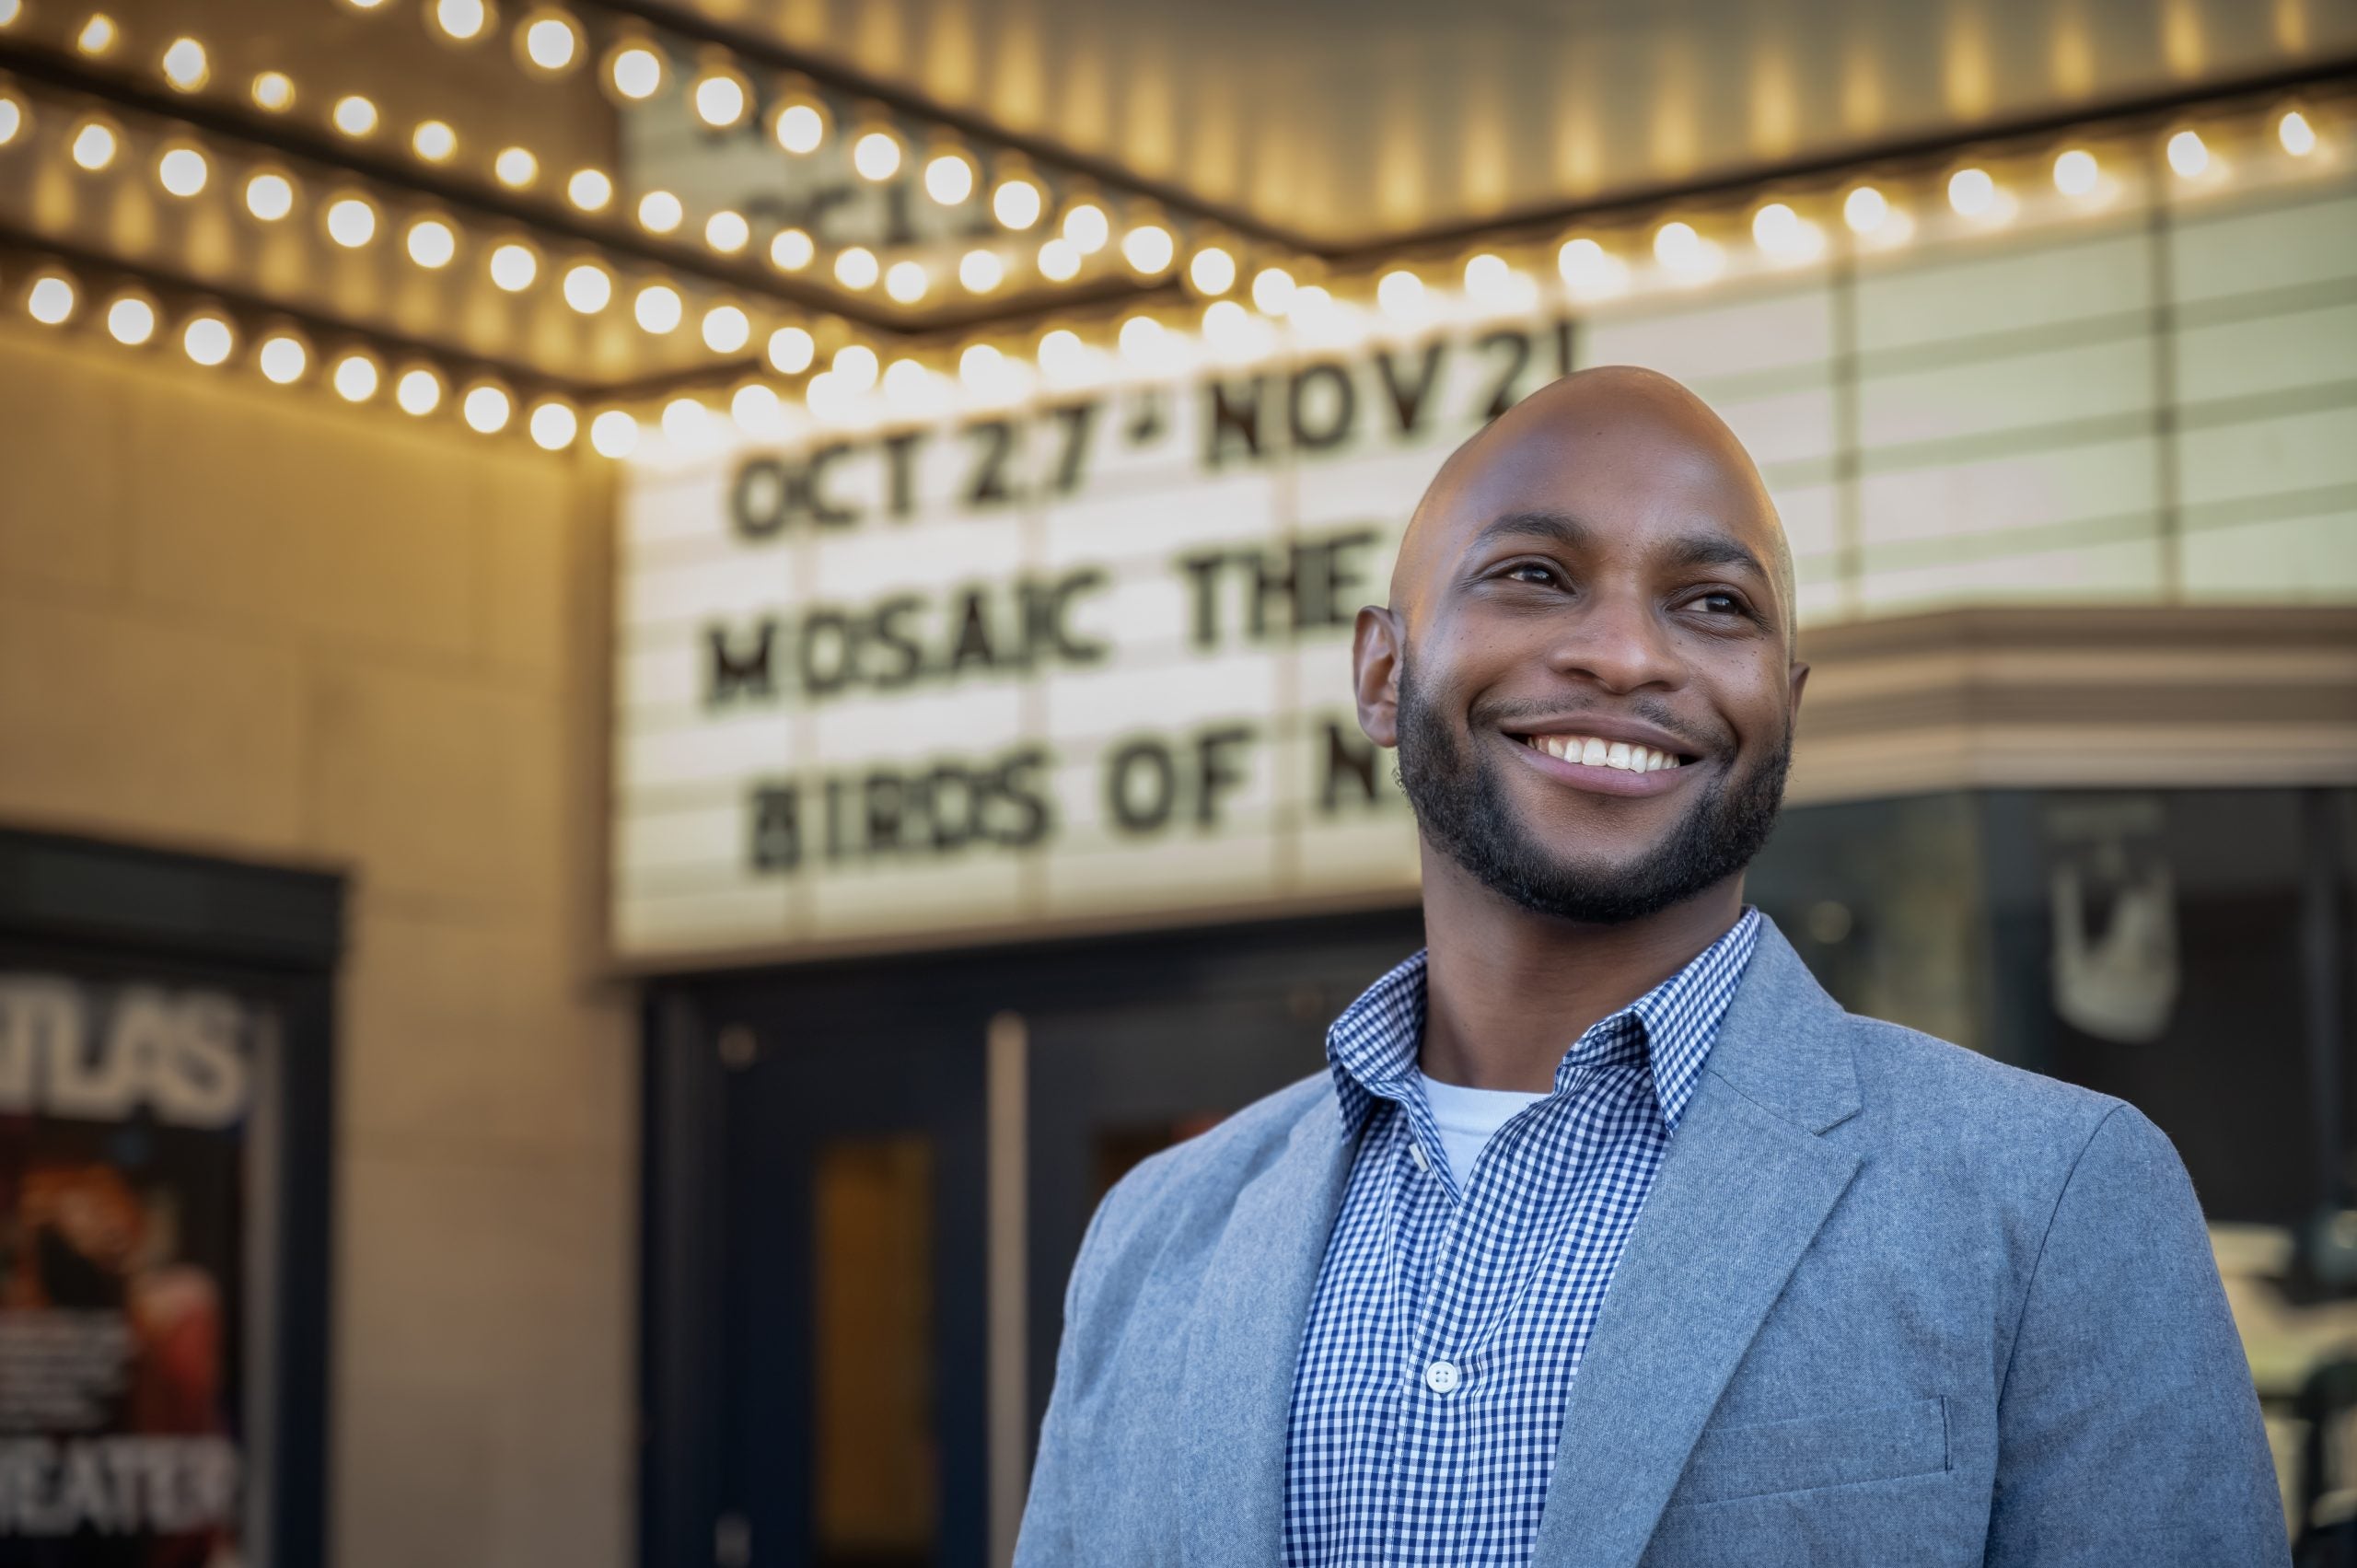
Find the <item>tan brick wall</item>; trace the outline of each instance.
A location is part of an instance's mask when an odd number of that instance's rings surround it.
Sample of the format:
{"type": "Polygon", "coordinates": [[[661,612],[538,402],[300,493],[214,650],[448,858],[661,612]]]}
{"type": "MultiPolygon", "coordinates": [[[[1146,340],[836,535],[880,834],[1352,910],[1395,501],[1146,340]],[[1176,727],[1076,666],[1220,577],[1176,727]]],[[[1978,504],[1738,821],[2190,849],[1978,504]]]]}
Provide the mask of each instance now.
{"type": "Polygon", "coordinates": [[[600,465],[334,403],[319,393],[48,336],[18,317],[0,324],[0,821],[343,870],[352,878],[351,940],[341,982],[331,1501],[337,1568],[603,1568],[629,1558],[636,1085],[628,996],[593,979],[587,934],[596,928],[602,577],[610,494],[600,465]]]}

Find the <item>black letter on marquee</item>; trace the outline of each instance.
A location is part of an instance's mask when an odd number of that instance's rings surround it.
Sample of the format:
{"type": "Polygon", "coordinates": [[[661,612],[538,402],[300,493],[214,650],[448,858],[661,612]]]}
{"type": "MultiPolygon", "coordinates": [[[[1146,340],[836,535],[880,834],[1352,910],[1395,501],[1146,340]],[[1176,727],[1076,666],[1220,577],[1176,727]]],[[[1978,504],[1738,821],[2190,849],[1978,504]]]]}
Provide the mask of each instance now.
{"type": "Polygon", "coordinates": [[[1178,563],[1189,578],[1190,601],[1192,605],[1191,639],[1197,648],[1213,648],[1218,642],[1217,575],[1226,557],[1225,552],[1215,550],[1179,558],[1178,563]]]}
{"type": "Polygon", "coordinates": [[[1230,751],[1251,741],[1254,732],[1247,726],[1230,726],[1206,731],[1198,738],[1198,779],[1196,819],[1200,826],[1212,827],[1218,819],[1221,796],[1245,782],[1246,775],[1233,765],[1230,751]]]}
{"type": "Polygon", "coordinates": [[[870,621],[868,642],[897,656],[891,666],[879,669],[863,669],[861,673],[879,690],[893,690],[914,682],[923,672],[923,653],[913,633],[901,624],[906,618],[923,613],[925,601],[916,594],[891,596],[876,606],[870,621]]]}
{"type": "Polygon", "coordinates": [[[1241,392],[1223,379],[1207,384],[1211,401],[1204,464],[1216,469],[1225,462],[1232,444],[1240,444],[1246,454],[1256,460],[1263,454],[1260,424],[1264,377],[1253,377],[1241,392]]]}
{"type": "Polygon", "coordinates": [[[1112,755],[1106,777],[1107,799],[1119,828],[1136,834],[1154,830],[1167,824],[1176,802],[1177,769],[1167,749],[1159,739],[1146,738],[1126,744],[1112,755]],[[1149,796],[1142,801],[1136,798],[1131,781],[1144,770],[1149,796]]]}
{"type": "Polygon", "coordinates": [[[1372,804],[1377,799],[1377,748],[1353,728],[1348,730],[1341,723],[1329,719],[1323,726],[1326,747],[1319,789],[1320,811],[1330,815],[1338,810],[1346,776],[1354,784],[1363,801],[1372,804]]]}
{"type": "Polygon", "coordinates": [[[1495,385],[1482,417],[1485,422],[1496,420],[1517,401],[1515,387],[1531,356],[1532,342],[1527,333],[1509,329],[1502,329],[1486,334],[1478,341],[1478,347],[1485,353],[1501,346],[1508,349],[1506,368],[1495,385]]]}
{"type": "Polygon", "coordinates": [[[737,533],[749,540],[765,539],[779,532],[786,523],[795,499],[795,484],[783,459],[772,456],[751,458],[740,465],[730,491],[730,514],[737,533]]]}
{"type": "Polygon", "coordinates": [[[971,663],[987,669],[994,668],[998,661],[993,646],[985,602],[985,589],[970,587],[961,594],[962,610],[959,614],[957,639],[949,657],[946,673],[955,678],[971,663]]]}
{"type": "Polygon", "coordinates": [[[801,498],[815,520],[820,525],[830,527],[849,527],[857,521],[857,515],[853,510],[829,503],[819,488],[827,467],[848,454],[848,443],[837,442],[818,448],[809,455],[798,484],[801,498]]]}
{"type": "Polygon", "coordinates": [[[1106,586],[1107,575],[1100,567],[1081,567],[1050,584],[1023,582],[1019,590],[1025,624],[1021,665],[1029,668],[1042,648],[1051,649],[1057,657],[1068,663],[1084,664],[1100,661],[1108,652],[1104,644],[1078,639],[1068,623],[1071,601],[1076,594],[1106,586]]]}
{"type": "Polygon", "coordinates": [[[965,427],[965,434],[976,439],[981,453],[966,497],[970,505],[978,506],[1010,502],[1014,494],[1008,480],[1008,470],[1015,449],[1016,425],[1007,418],[979,421],[965,427]]]}
{"type": "Polygon", "coordinates": [[[817,607],[804,615],[798,639],[798,663],[803,689],[807,697],[826,696],[842,690],[853,679],[855,652],[851,624],[842,610],[817,607]],[[834,653],[831,664],[822,664],[817,655],[822,639],[831,639],[834,653]]]}
{"type": "Polygon", "coordinates": [[[1429,394],[1436,383],[1445,346],[1437,340],[1424,349],[1420,371],[1412,383],[1403,382],[1393,354],[1387,351],[1378,354],[1376,360],[1395,412],[1397,431],[1403,435],[1412,434],[1419,428],[1428,405],[1429,394]]]}
{"type": "Polygon", "coordinates": [[[1061,406],[1051,411],[1063,427],[1063,445],[1053,482],[1058,493],[1070,494],[1078,489],[1084,477],[1089,436],[1099,406],[1092,401],[1061,406]]]}
{"type": "Polygon", "coordinates": [[[789,785],[756,785],[752,792],[750,862],[756,872],[791,872],[798,866],[802,855],[798,819],[798,788],[789,785]]]}
{"type": "Polygon", "coordinates": [[[1304,366],[1293,375],[1288,388],[1287,412],[1291,438],[1296,448],[1314,451],[1331,448],[1348,439],[1355,416],[1355,384],[1347,368],[1338,362],[1325,361],[1304,366]],[[1314,427],[1306,416],[1312,384],[1323,380],[1333,388],[1330,411],[1323,427],[1314,427]]]}
{"type": "Polygon", "coordinates": [[[730,645],[726,626],[715,623],[706,628],[710,661],[706,702],[716,707],[742,694],[765,699],[775,697],[772,652],[779,621],[773,617],[765,617],[756,625],[751,649],[741,654],[730,645]]]}
{"type": "Polygon", "coordinates": [[[906,519],[914,510],[912,455],[925,435],[922,430],[910,430],[887,436],[882,439],[889,471],[889,510],[895,517],[906,519]]]}

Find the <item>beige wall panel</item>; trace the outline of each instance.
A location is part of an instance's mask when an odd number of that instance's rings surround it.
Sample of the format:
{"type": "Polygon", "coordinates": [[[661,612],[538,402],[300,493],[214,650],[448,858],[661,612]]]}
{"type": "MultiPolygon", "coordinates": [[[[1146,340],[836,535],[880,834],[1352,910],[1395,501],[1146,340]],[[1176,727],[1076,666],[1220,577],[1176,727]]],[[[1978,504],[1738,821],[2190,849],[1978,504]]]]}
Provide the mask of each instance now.
{"type": "Polygon", "coordinates": [[[7,492],[0,500],[0,574],[89,586],[110,582],[121,571],[123,470],[115,456],[122,440],[122,406],[111,378],[87,373],[79,357],[42,343],[6,341],[12,373],[0,377],[0,473],[7,476],[7,492]]]}

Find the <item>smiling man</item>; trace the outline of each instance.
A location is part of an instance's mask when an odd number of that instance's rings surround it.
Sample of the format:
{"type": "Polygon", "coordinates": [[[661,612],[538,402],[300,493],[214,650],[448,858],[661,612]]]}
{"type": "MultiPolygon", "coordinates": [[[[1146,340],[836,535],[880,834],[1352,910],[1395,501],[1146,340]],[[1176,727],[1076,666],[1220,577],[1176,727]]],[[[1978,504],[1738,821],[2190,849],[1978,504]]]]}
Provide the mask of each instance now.
{"type": "Polygon", "coordinates": [[[1073,1274],[1060,1363],[1016,1558],[1019,1564],[1455,1565],[1701,1568],[1730,1564],[2249,1565],[2289,1560],[2261,1417],[2188,1179],[2168,1141],[2133,1108],[1840,1009],[1743,894],[1743,874],[1775,820],[1807,668],[1795,659],[1791,558],[1763,482],[1730,431],[1682,387],[1651,372],[1608,367],[1565,377],[1515,408],[1454,454],[1414,514],[1385,607],[1361,611],[1354,653],[1359,722],[1398,761],[1420,830],[1427,947],[1374,985],[1329,1031],[1329,1069],[1141,1166],[1105,1200],[1073,1274]]]}

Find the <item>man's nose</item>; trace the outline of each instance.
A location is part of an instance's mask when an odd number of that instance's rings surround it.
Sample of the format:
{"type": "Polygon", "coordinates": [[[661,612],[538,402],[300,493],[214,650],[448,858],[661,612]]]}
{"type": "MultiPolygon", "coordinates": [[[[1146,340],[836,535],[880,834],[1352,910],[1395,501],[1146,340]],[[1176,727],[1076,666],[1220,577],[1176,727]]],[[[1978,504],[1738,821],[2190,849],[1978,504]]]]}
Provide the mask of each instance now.
{"type": "Polygon", "coordinates": [[[1551,630],[1548,666],[1556,672],[1592,681],[1609,692],[1627,693],[1648,688],[1675,688],[1682,684],[1688,671],[1670,628],[1648,595],[1626,591],[1593,592],[1561,616],[1551,630]]]}

